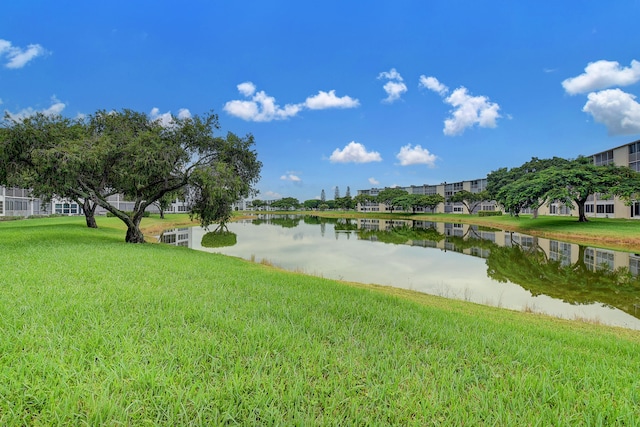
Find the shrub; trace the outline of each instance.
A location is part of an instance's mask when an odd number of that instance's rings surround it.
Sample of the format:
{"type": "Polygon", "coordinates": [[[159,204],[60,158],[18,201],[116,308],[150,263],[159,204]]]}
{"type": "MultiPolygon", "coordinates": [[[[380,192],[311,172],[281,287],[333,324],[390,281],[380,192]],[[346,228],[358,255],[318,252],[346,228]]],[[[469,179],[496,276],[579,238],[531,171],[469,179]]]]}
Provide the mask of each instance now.
{"type": "Polygon", "coordinates": [[[502,211],[496,210],[498,211],[481,210],[483,211],[479,211],[478,214],[480,217],[489,216],[500,216],[503,214],[502,211]]]}
{"type": "Polygon", "coordinates": [[[235,233],[227,231],[217,231],[215,232],[210,232],[205,234],[202,239],[201,244],[203,247],[212,248],[230,246],[234,246],[237,242],[237,236],[235,233]]]}

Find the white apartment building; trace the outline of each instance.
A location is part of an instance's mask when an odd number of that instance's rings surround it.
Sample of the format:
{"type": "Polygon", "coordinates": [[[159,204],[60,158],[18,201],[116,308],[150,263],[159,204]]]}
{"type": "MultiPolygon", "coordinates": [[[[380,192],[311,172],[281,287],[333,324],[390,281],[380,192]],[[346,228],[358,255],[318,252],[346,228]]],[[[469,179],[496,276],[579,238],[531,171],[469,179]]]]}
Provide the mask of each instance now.
{"type": "MultiPolygon", "coordinates": [[[[585,213],[587,217],[600,217],[629,219],[634,218],[640,219],[640,201],[635,201],[630,206],[618,198],[605,198],[598,194],[590,195],[585,207],[585,213]]],[[[640,139],[593,155],[594,164],[599,165],[613,164],[619,166],[626,166],[640,173],[640,139]]],[[[474,180],[440,184],[404,187],[400,187],[411,194],[439,194],[447,199],[458,191],[465,190],[475,193],[486,189],[486,178],[474,180]]],[[[570,215],[577,214],[577,207],[568,207],[561,203],[544,204],[537,210],[540,215],[570,215]]],[[[461,203],[446,202],[436,208],[435,213],[468,213],[461,203]]],[[[385,212],[389,210],[384,204],[367,203],[362,206],[358,205],[357,210],[363,212],[385,212]]],[[[499,209],[495,201],[485,201],[475,211],[499,209]]],[[[358,194],[376,195],[383,189],[373,188],[365,190],[358,190],[358,194]]],[[[530,213],[528,210],[522,213],[530,213]]]]}
{"type": "MultiPolygon", "coordinates": [[[[443,183],[435,185],[431,185],[425,184],[416,186],[398,187],[410,194],[425,195],[434,195],[438,194],[442,196],[446,199],[445,203],[441,204],[434,210],[427,208],[420,208],[416,209],[416,213],[469,213],[466,207],[461,203],[456,203],[448,201],[451,196],[460,191],[465,190],[472,193],[477,193],[486,189],[487,183],[487,178],[483,178],[473,180],[450,183],[443,183]]],[[[359,203],[356,209],[361,212],[389,212],[390,208],[382,203],[376,203],[368,202],[361,205],[359,203]]],[[[497,205],[495,201],[483,201],[475,208],[474,214],[481,210],[486,210],[495,211],[497,205]]],[[[358,190],[358,194],[364,194],[372,196],[376,196],[384,189],[378,188],[373,188],[365,190],[358,190]]],[[[394,211],[402,210],[394,208],[394,211]]]]}

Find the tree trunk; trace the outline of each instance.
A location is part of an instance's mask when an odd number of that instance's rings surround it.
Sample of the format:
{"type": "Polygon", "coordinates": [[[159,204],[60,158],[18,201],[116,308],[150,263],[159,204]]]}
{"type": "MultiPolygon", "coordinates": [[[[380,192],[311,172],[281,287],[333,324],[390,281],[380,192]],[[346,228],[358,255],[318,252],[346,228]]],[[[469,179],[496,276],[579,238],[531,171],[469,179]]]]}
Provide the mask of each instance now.
{"type": "Polygon", "coordinates": [[[125,222],[127,226],[127,231],[125,241],[128,243],[145,243],[144,236],[140,229],[140,224],[142,219],[143,211],[138,212],[134,212],[133,217],[129,217],[125,222]]]}
{"type": "Polygon", "coordinates": [[[125,240],[127,243],[145,243],[144,236],[138,226],[128,225],[128,227],[125,240]]]}
{"type": "Polygon", "coordinates": [[[97,204],[93,203],[88,199],[84,199],[83,204],[83,209],[85,216],[87,228],[99,228],[95,219],[95,212],[97,204]]]}
{"type": "Polygon", "coordinates": [[[578,222],[588,222],[588,220],[585,214],[585,201],[581,200],[575,200],[576,203],[578,207],[579,217],[578,222]]]}

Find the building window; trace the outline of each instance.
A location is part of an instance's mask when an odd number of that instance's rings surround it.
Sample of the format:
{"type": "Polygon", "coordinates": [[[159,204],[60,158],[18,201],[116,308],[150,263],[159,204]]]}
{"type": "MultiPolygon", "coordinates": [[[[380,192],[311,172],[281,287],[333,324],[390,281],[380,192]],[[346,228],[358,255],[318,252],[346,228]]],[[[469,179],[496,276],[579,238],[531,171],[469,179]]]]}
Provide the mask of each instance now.
{"type": "Polygon", "coordinates": [[[166,235],[163,235],[162,238],[162,242],[164,243],[171,244],[175,244],[176,242],[176,235],[174,234],[170,234],[166,235]]]}
{"type": "Polygon", "coordinates": [[[613,163],[613,150],[609,150],[609,151],[603,153],[597,154],[594,157],[594,162],[596,166],[606,165],[612,163],[613,163]]]}
{"type": "Polygon", "coordinates": [[[585,213],[593,213],[594,211],[594,205],[592,204],[585,204],[585,213]]]}
{"type": "Polygon", "coordinates": [[[78,214],[81,212],[78,204],[74,203],[56,203],[54,207],[54,212],[57,214],[63,214],[67,215],[74,214],[78,214]]]}
{"type": "Polygon", "coordinates": [[[604,210],[605,206],[603,205],[597,205],[596,208],[596,212],[600,214],[604,213],[604,210]]]}
{"type": "Polygon", "coordinates": [[[613,252],[597,250],[596,255],[595,266],[597,270],[612,271],[614,266],[614,256],[613,252]]]}
{"type": "Polygon", "coordinates": [[[0,201],[0,215],[3,215],[4,214],[4,210],[3,201],[0,201]]]}
{"type": "Polygon", "coordinates": [[[613,214],[614,212],[614,205],[612,204],[609,204],[605,205],[605,213],[609,214],[613,214]]]}

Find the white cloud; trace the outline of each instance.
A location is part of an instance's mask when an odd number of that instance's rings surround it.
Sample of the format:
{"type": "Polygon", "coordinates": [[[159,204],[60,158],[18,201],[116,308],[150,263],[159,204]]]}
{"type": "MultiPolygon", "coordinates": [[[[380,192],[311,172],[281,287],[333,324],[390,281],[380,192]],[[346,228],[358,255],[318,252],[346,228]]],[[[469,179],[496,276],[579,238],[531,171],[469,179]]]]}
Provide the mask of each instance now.
{"type": "Polygon", "coordinates": [[[39,56],[42,56],[48,53],[40,44],[29,44],[26,49],[19,48],[12,45],[12,43],[6,40],[0,39],[0,58],[5,56],[6,60],[5,67],[8,68],[15,69],[24,67],[28,62],[39,56]]]}
{"type": "Polygon", "coordinates": [[[359,143],[352,141],[341,150],[336,148],[329,159],[333,163],[367,163],[371,162],[382,161],[381,155],[377,152],[367,152],[365,146],[359,143]]]}
{"type": "Polygon", "coordinates": [[[182,119],[186,119],[191,118],[191,114],[189,110],[184,108],[182,108],[178,110],[178,118],[182,119]]]}
{"type": "MultiPolygon", "coordinates": [[[[488,98],[484,96],[471,96],[465,87],[461,86],[453,91],[449,96],[442,100],[455,108],[451,112],[452,116],[444,121],[444,126],[443,133],[448,136],[459,135],[463,133],[466,128],[476,125],[483,127],[495,128],[497,119],[503,116],[499,115],[500,106],[496,103],[490,102],[488,98]]],[[[421,75],[419,81],[419,86],[426,88],[437,93],[442,97],[446,96],[449,91],[448,87],[440,82],[434,77],[428,77],[421,75]]]]}
{"type": "Polygon", "coordinates": [[[438,157],[431,153],[430,154],[429,150],[421,148],[421,145],[416,145],[413,149],[411,144],[407,144],[406,146],[401,147],[400,152],[396,156],[400,162],[400,165],[404,166],[420,164],[424,164],[431,168],[435,166],[435,162],[438,157]]]}
{"type": "Polygon", "coordinates": [[[348,96],[337,97],[334,89],[328,92],[320,91],[314,96],[308,97],[304,103],[292,104],[287,104],[283,107],[277,105],[274,97],[269,96],[263,91],[256,92],[256,86],[251,82],[245,82],[238,85],[237,86],[239,92],[250,100],[233,100],[226,103],[223,109],[229,114],[247,121],[264,122],[287,119],[295,116],[305,108],[315,110],[333,108],[353,108],[359,106],[359,101],[348,96]]]}
{"type": "Polygon", "coordinates": [[[437,78],[431,76],[427,77],[422,74],[419,79],[419,87],[423,87],[430,90],[435,92],[442,96],[446,95],[449,90],[447,86],[439,82],[437,78]]]}
{"type": "Polygon", "coordinates": [[[399,74],[395,68],[392,68],[390,71],[386,72],[382,72],[378,75],[378,79],[379,79],[386,78],[384,79],[403,81],[403,79],[400,74],[399,74]]]}
{"type": "Polygon", "coordinates": [[[566,92],[572,95],[580,93],[585,93],[615,86],[625,86],[636,83],[640,80],[640,62],[632,59],[630,67],[620,67],[620,64],[616,61],[599,60],[588,64],[585,68],[585,73],[565,80],[561,83],[566,92]]]}
{"type": "Polygon", "coordinates": [[[592,115],[595,121],[603,124],[607,127],[609,135],[624,135],[640,133],[640,104],[635,100],[635,96],[616,88],[590,93],[587,102],[582,110],[592,115]]]}
{"type": "Polygon", "coordinates": [[[460,87],[452,92],[444,101],[454,107],[451,117],[445,120],[444,134],[449,136],[462,134],[466,128],[471,127],[476,124],[481,127],[487,127],[492,128],[496,127],[496,120],[501,117],[498,111],[500,108],[498,104],[490,102],[487,97],[481,96],[470,96],[465,87],[460,87]]]}
{"type": "Polygon", "coordinates": [[[283,175],[279,178],[282,180],[294,182],[301,182],[301,178],[294,174],[289,173],[285,175],[283,175]]]}
{"type": "Polygon", "coordinates": [[[251,82],[243,82],[245,83],[238,84],[237,87],[238,91],[243,95],[247,97],[251,96],[255,93],[256,89],[256,86],[251,82]]]}
{"type": "Polygon", "coordinates": [[[389,72],[382,72],[378,75],[378,79],[385,79],[389,80],[383,87],[388,96],[382,101],[384,102],[391,103],[399,99],[403,93],[407,92],[407,87],[405,83],[403,83],[403,79],[396,69],[392,68],[389,72]]]}
{"type": "Polygon", "coordinates": [[[22,110],[16,113],[12,113],[8,111],[6,111],[12,119],[17,120],[21,120],[39,113],[49,116],[60,115],[66,106],[67,105],[59,100],[53,95],[51,98],[51,105],[48,107],[41,110],[37,110],[30,107],[22,110]]]}
{"type": "Polygon", "coordinates": [[[232,115],[247,121],[266,122],[274,120],[281,120],[297,115],[302,108],[302,104],[288,104],[282,107],[276,104],[274,97],[269,96],[263,91],[255,92],[256,88],[251,82],[244,82],[237,86],[240,93],[247,97],[251,97],[250,101],[235,100],[227,102],[224,107],[225,111],[232,115]]]}
{"type": "Polygon", "coordinates": [[[372,185],[378,185],[381,183],[374,178],[375,177],[370,177],[368,180],[368,182],[372,185]]]}
{"type": "Polygon", "coordinates": [[[315,110],[333,108],[353,108],[359,106],[359,101],[348,96],[338,97],[335,94],[335,89],[328,92],[321,91],[316,95],[312,97],[308,97],[305,102],[305,106],[310,109],[315,110]]]}
{"type": "MultiPolygon", "coordinates": [[[[155,106],[150,113],[150,117],[152,121],[160,121],[163,127],[168,127],[172,125],[173,121],[172,115],[170,111],[165,113],[160,113],[160,110],[155,106]]],[[[183,108],[178,111],[177,117],[180,119],[190,118],[191,114],[189,110],[183,108]]]]}

